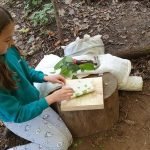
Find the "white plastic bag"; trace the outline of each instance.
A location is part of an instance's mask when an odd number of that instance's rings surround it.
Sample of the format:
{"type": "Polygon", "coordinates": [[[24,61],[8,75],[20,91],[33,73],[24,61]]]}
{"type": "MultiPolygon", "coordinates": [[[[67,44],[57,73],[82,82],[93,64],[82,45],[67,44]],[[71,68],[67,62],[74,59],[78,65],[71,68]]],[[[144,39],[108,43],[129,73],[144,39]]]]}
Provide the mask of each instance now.
{"type": "Polygon", "coordinates": [[[65,57],[66,56],[75,56],[88,54],[93,55],[97,55],[104,54],[104,46],[103,42],[101,38],[101,35],[97,35],[92,37],[89,37],[91,36],[86,34],[83,39],[80,39],[79,37],[73,42],[72,42],[66,46],[62,46],[62,47],[64,50],[65,57]]]}

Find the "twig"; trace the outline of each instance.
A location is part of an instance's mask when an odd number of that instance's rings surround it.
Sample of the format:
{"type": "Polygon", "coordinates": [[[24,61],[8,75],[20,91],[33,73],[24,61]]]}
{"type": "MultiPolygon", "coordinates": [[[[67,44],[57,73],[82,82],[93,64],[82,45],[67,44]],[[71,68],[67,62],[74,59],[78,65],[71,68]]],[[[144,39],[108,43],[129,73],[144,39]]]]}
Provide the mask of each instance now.
{"type": "Polygon", "coordinates": [[[61,23],[59,15],[58,8],[56,0],[52,0],[51,2],[52,2],[55,12],[55,15],[57,27],[59,39],[61,43],[62,45],[64,41],[63,40],[62,30],[61,23]]]}
{"type": "Polygon", "coordinates": [[[150,94],[146,93],[140,93],[140,95],[143,95],[150,96],[150,94]]]}

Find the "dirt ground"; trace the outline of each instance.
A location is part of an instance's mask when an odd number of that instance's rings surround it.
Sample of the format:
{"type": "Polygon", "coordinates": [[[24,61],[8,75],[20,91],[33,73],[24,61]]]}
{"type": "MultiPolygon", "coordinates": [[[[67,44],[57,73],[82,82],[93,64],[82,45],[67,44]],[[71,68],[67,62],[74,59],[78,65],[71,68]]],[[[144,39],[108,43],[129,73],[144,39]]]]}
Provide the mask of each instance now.
{"type": "MultiPolygon", "coordinates": [[[[146,47],[150,45],[150,0],[132,1],[122,1],[115,4],[110,0],[97,0],[89,6],[82,1],[74,1],[68,5],[63,2],[59,3],[61,7],[61,16],[63,27],[63,32],[65,41],[65,45],[75,40],[77,36],[83,37],[83,35],[87,33],[92,36],[94,35],[101,34],[105,45],[105,51],[108,52],[121,49],[122,50],[129,48],[133,48],[146,47]]],[[[74,139],[74,142],[70,150],[150,150],[150,103],[150,55],[132,60],[132,65],[133,65],[131,73],[133,75],[143,76],[144,82],[144,87],[142,92],[125,92],[121,91],[119,92],[120,104],[120,115],[118,121],[111,130],[104,133],[100,133],[89,137],[74,139]]],[[[27,55],[27,59],[32,66],[36,66],[39,61],[43,58],[44,54],[48,54],[52,53],[61,56],[63,55],[63,51],[60,46],[55,24],[44,27],[34,27],[24,16],[23,4],[21,0],[16,0],[9,3],[3,3],[6,8],[13,14],[17,24],[16,29],[17,29],[15,39],[18,46],[20,46],[27,55]],[[19,30],[23,28],[29,28],[29,33],[21,33],[19,30]],[[53,32],[55,34],[49,34],[53,32]]],[[[0,126],[0,150],[3,150],[16,145],[27,143],[27,141],[23,140],[11,133],[8,134],[7,137],[3,136],[4,127],[2,123],[0,126]]]]}

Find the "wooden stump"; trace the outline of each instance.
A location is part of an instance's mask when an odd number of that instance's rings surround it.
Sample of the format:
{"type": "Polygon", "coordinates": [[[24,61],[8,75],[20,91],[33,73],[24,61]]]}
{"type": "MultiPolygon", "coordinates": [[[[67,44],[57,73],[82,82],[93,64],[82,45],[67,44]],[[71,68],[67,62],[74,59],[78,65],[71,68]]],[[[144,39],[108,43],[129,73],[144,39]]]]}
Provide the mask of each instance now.
{"type": "Polygon", "coordinates": [[[60,106],[61,105],[57,104],[57,110],[60,115],[64,121],[74,137],[80,137],[87,136],[103,131],[110,129],[118,120],[119,114],[119,103],[117,85],[117,81],[115,77],[109,73],[105,73],[103,76],[104,94],[104,109],[96,110],[89,110],[79,111],[63,112],[60,110],[60,106]]]}

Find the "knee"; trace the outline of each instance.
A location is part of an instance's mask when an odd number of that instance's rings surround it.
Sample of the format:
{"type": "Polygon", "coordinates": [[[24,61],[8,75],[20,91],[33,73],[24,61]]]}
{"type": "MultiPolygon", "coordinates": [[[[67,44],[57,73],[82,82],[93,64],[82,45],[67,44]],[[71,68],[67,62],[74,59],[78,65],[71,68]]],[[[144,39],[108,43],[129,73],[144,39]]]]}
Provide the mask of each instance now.
{"type": "Polygon", "coordinates": [[[57,146],[58,150],[68,150],[68,149],[71,145],[73,141],[73,140],[72,136],[63,136],[65,135],[59,137],[59,141],[57,142],[57,146]]]}

